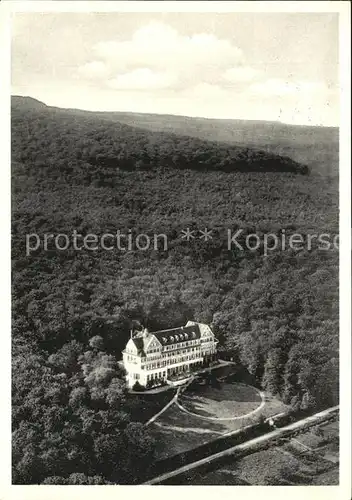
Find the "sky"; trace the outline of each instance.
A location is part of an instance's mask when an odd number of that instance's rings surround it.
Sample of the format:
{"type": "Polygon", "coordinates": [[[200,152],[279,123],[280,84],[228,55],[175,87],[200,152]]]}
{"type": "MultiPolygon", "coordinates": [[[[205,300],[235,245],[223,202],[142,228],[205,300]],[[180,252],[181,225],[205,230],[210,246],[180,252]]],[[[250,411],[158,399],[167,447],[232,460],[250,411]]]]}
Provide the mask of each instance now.
{"type": "Polygon", "coordinates": [[[145,113],[159,113],[216,118],[280,121],[284,123],[339,126],[338,51],[338,15],[328,13],[118,13],[60,13],[15,13],[12,22],[12,94],[28,95],[54,106],[92,110],[127,111],[145,113]]]}

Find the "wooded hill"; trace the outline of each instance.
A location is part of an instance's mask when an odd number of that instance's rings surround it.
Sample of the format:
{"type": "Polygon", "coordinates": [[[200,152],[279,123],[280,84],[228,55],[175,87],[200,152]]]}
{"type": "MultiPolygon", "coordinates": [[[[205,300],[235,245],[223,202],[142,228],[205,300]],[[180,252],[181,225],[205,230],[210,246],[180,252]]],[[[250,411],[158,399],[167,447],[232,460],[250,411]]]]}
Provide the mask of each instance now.
{"type": "Polygon", "coordinates": [[[302,164],[244,146],[235,146],[161,132],[151,132],[90,113],[48,108],[33,100],[15,98],[12,113],[12,205],[13,483],[80,484],[134,483],[139,468],[147,468],[154,456],[154,442],[140,421],[147,412],[144,401],[126,397],[122,373],[117,362],[129,336],[130,327],[136,319],[151,330],[175,327],[192,320],[211,323],[223,349],[232,351],[240,363],[254,375],[258,384],[294,407],[331,406],[338,402],[338,252],[333,249],[305,248],[294,250],[278,248],[265,256],[262,249],[238,251],[227,248],[226,231],[243,229],[243,234],[272,232],[276,234],[299,232],[305,238],[312,233],[335,234],[338,230],[338,187],[337,178],[302,174],[302,164]],[[121,231],[126,233],[130,227],[136,233],[165,233],[168,239],[168,251],[107,251],[40,249],[26,257],[25,234],[34,233],[72,234],[73,228],[83,235],[121,231]],[[195,230],[212,229],[213,239],[206,243],[198,238],[187,244],[180,233],[188,227],[195,230]]]}
{"type": "Polygon", "coordinates": [[[132,170],[150,170],[159,167],[172,167],[177,169],[218,170],[230,172],[241,171],[277,171],[307,174],[309,170],[307,166],[294,161],[286,156],[273,154],[262,150],[207,141],[193,137],[162,132],[152,132],[120,123],[112,118],[111,114],[95,114],[48,107],[35,100],[27,101],[14,96],[14,103],[12,107],[12,125],[15,132],[13,140],[15,159],[20,162],[25,161],[34,168],[47,168],[55,162],[54,168],[63,175],[72,172],[72,168],[78,169],[84,181],[91,182],[96,177],[113,176],[117,169],[132,170]],[[36,153],[40,147],[40,156],[36,153]],[[97,166],[99,171],[95,173],[97,166]]]}

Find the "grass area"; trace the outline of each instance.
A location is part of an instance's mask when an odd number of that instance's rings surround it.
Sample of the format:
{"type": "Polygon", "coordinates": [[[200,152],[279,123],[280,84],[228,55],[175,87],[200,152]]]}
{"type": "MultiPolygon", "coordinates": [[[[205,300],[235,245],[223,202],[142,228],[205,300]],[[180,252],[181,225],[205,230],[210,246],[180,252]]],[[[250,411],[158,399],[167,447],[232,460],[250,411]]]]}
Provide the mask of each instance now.
{"type": "Polygon", "coordinates": [[[174,455],[183,451],[191,449],[218,437],[223,433],[223,427],[217,423],[207,422],[204,427],[199,418],[191,416],[185,413],[174,404],[164,413],[159,417],[157,421],[150,425],[149,429],[156,438],[157,442],[158,456],[162,458],[174,455]]]}
{"type": "Polygon", "coordinates": [[[135,393],[130,393],[127,395],[130,412],[131,416],[137,421],[141,421],[145,423],[152,417],[162,409],[172,399],[176,391],[177,390],[173,389],[168,391],[157,393],[152,394],[147,391],[143,393],[133,394],[135,393]]]}
{"type": "MultiPolygon", "coordinates": [[[[149,429],[156,438],[158,445],[158,453],[160,458],[171,456],[190,449],[214,439],[226,433],[237,430],[253,423],[261,415],[267,417],[286,410],[285,405],[273,397],[266,396],[264,407],[258,412],[251,416],[234,420],[209,420],[186,413],[175,404],[169,407],[155,422],[150,425],[149,429]]],[[[203,412],[213,417],[234,416],[244,415],[260,405],[261,399],[257,390],[252,387],[236,384],[224,383],[218,389],[201,385],[196,393],[187,390],[179,399],[190,409],[202,405],[202,409],[197,408],[197,413],[203,412]]]]}
{"type": "Polygon", "coordinates": [[[253,387],[238,384],[222,383],[219,387],[205,386],[196,386],[197,390],[187,391],[180,397],[179,401],[183,407],[192,413],[205,417],[216,418],[231,418],[244,416],[250,413],[261,405],[262,399],[258,390],[253,387]]]}
{"type": "Polygon", "coordinates": [[[254,485],[337,485],[339,480],[338,453],[338,448],[336,443],[338,439],[338,422],[324,424],[289,441],[284,446],[276,446],[247,456],[243,458],[221,466],[216,470],[190,478],[184,482],[198,485],[239,485],[243,484],[254,485]],[[307,446],[314,441],[315,446],[313,452],[300,447],[299,442],[303,443],[307,446]]]}

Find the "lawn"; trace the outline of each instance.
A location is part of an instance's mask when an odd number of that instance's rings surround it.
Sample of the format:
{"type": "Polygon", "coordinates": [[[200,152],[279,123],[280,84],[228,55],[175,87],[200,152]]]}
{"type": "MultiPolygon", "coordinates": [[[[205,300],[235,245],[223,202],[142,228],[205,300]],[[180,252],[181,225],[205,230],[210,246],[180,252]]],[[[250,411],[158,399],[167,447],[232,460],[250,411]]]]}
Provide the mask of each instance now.
{"type": "Polygon", "coordinates": [[[252,424],[261,414],[266,417],[285,410],[285,405],[273,397],[265,396],[265,404],[254,414],[248,413],[259,408],[262,403],[262,399],[257,389],[243,384],[222,382],[219,388],[214,388],[207,385],[201,385],[196,392],[187,389],[180,397],[181,408],[176,403],[171,406],[148,427],[157,440],[159,458],[173,455],[193,448],[216,438],[226,433],[240,429],[245,426],[252,424]],[[224,418],[228,420],[220,420],[224,418]]]}
{"type": "Polygon", "coordinates": [[[179,398],[179,402],[185,409],[194,414],[208,418],[226,419],[242,417],[249,414],[260,407],[262,402],[262,398],[258,390],[253,387],[240,384],[222,383],[219,387],[203,386],[198,386],[196,391],[187,391],[179,398]]]}
{"type": "Polygon", "coordinates": [[[191,449],[218,437],[224,432],[224,427],[216,422],[206,422],[206,425],[196,417],[186,414],[174,404],[153,423],[148,427],[156,439],[157,443],[158,458],[162,458],[174,455],[183,451],[191,449]]]}

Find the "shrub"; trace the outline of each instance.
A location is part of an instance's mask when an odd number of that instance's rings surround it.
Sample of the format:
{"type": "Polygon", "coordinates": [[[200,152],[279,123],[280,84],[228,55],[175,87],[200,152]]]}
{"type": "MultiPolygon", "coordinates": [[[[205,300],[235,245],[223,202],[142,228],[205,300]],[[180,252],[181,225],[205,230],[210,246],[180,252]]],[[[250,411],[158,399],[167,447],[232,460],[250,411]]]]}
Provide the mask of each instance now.
{"type": "Polygon", "coordinates": [[[135,391],[144,391],[145,389],[145,387],[141,385],[138,381],[136,381],[133,386],[132,389],[135,391]]]}

